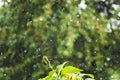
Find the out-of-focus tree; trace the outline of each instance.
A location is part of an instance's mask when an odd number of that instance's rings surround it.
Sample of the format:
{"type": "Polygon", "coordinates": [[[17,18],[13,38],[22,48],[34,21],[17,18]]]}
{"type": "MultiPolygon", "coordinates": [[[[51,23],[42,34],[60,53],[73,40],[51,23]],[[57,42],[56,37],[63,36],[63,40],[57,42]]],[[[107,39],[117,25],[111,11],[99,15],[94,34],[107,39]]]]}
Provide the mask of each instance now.
{"type": "MultiPolygon", "coordinates": [[[[46,75],[46,71],[49,71],[48,66],[46,67],[41,61],[43,54],[51,58],[51,62],[56,66],[58,64],[63,62],[67,60],[71,62],[75,66],[84,68],[86,70],[94,73],[97,79],[104,78],[102,79],[109,80],[113,78],[110,77],[112,74],[112,70],[116,70],[116,74],[115,72],[114,75],[116,75],[120,66],[119,64],[120,42],[120,20],[119,22],[120,14],[120,5],[119,7],[120,2],[116,0],[104,1],[100,0],[92,0],[94,1],[86,0],[43,0],[45,1],[39,0],[13,0],[9,1],[7,0],[3,0],[4,4],[0,9],[0,75],[0,79],[11,80],[15,79],[20,80],[25,80],[27,79],[32,80],[37,79],[46,75]]],[[[116,78],[118,77],[113,77],[116,78]]]]}

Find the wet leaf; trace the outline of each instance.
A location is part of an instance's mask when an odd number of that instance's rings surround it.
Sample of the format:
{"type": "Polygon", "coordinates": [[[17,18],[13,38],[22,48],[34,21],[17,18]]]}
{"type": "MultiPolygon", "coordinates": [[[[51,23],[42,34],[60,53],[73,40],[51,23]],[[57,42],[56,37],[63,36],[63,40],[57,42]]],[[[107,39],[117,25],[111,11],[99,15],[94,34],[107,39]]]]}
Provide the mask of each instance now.
{"type": "Polygon", "coordinates": [[[72,66],[67,66],[64,68],[63,69],[61,73],[61,75],[66,76],[67,73],[77,73],[78,74],[82,71],[84,70],[82,70],[72,66]]]}

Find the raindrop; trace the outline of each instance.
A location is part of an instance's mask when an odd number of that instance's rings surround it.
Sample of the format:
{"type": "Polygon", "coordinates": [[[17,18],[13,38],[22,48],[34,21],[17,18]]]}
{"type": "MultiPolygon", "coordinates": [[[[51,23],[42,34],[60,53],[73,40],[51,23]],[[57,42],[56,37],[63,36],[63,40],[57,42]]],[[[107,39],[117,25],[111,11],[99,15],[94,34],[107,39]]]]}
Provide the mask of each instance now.
{"type": "Polygon", "coordinates": [[[41,20],[39,21],[43,21],[43,18],[42,17],[38,18],[41,20]]]}
{"type": "Polygon", "coordinates": [[[98,40],[94,40],[97,42],[98,42],[98,40]]]}
{"type": "Polygon", "coordinates": [[[29,21],[27,24],[27,26],[30,26],[32,23],[32,21],[29,21]]]}
{"type": "Polygon", "coordinates": [[[6,56],[2,57],[5,59],[6,59],[6,56]]]}
{"type": "Polygon", "coordinates": [[[40,51],[42,49],[38,48],[37,51],[40,51]]]}
{"type": "Polygon", "coordinates": [[[100,78],[100,80],[103,80],[103,78],[100,78]]]}
{"type": "Polygon", "coordinates": [[[6,76],[6,74],[3,75],[6,76]]]}
{"type": "Polygon", "coordinates": [[[74,21],[72,20],[74,19],[70,19],[70,22],[74,21]]]}
{"type": "Polygon", "coordinates": [[[3,55],[3,52],[1,52],[0,55],[3,55]]]}
{"type": "Polygon", "coordinates": [[[82,32],[87,32],[85,30],[82,32]]]}
{"type": "Polygon", "coordinates": [[[118,14],[119,18],[120,16],[120,11],[118,14]]]}
{"type": "Polygon", "coordinates": [[[101,19],[98,18],[95,20],[99,21],[101,19]]]}
{"type": "Polygon", "coordinates": [[[97,72],[97,71],[93,71],[95,75],[97,72]]]}
{"type": "Polygon", "coordinates": [[[98,52],[94,51],[95,54],[98,52]]]}
{"type": "Polygon", "coordinates": [[[4,72],[3,68],[0,68],[0,71],[3,72],[4,72]]]}
{"type": "Polygon", "coordinates": [[[71,0],[67,0],[67,3],[70,4],[71,4],[71,0]]]}
{"type": "Polygon", "coordinates": [[[28,52],[26,51],[28,50],[24,50],[24,53],[28,52]]]}
{"type": "Polygon", "coordinates": [[[59,57],[56,56],[53,58],[57,59],[59,57]]]}
{"type": "Polygon", "coordinates": [[[87,39],[89,43],[90,42],[93,41],[89,38],[87,39]]]}
{"type": "Polygon", "coordinates": [[[38,57],[41,57],[41,55],[38,55],[38,57]]]}
{"type": "Polygon", "coordinates": [[[107,68],[108,65],[107,61],[106,63],[105,61],[104,66],[106,66],[107,68]]]}
{"type": "Polygon", "coordinates": [[[37,67],[37,65],[33,65],[33,66],[34,71],[37,67]]]}
{"type": "Polygon", "coordinates": [[[79,17],[81,16],[77,14],[76,16],[79,17]]]}
{"type": "Polygon", "coordinates": [[[107,57],[106,60],[109,61],[112,59],[109,57],[107,57]]]}
{"type": "Polygon", "coordinates": [[[114,78],[114,76],[111,76],[111,78],[114,78]]]}
{"type": "Polygon", "coordinates": [[[50,42],[54,41],[52,40],[51,38],[50,42]]]}
{"type": "Polygon", "coordinates": [[[107,32],[112,32],[111,27],[111,26],[108,22],[107,27],[106,33],[107,32]]]}
{"type": "Polygon", "coordinates": [[[112,41],[113,44],[116,44],[116,41],[112,41]]]}

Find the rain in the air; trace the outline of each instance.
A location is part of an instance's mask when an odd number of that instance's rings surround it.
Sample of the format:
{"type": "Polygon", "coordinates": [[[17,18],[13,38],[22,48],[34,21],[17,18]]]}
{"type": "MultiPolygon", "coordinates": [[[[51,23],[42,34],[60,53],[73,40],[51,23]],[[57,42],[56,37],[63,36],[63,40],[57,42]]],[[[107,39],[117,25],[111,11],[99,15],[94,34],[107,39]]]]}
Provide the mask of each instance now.
{"type": "Polygon", "coordinates": [[[0,0],[0,80],[120,80],[120,0],[0,0]]]}

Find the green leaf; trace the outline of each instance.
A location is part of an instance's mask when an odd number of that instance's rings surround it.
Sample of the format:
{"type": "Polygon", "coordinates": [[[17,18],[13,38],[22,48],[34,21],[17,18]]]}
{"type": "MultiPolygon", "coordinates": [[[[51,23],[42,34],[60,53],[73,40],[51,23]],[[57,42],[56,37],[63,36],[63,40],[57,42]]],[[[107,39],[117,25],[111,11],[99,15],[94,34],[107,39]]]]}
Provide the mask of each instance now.
{"type": "Polygon", "coordinates": [[[49,77],[57,76],[57,75],[55,70],[53,70],[49,72],[49,77]]]}
{"type": "Polygon", "coordinates": [[[63,67],[61,74],[62,76],[66,76],[67,73],[75,73],[80,74],[81,71],[84,71],[82,70],[72,66],[68,66],[64,68],[63,67]]]}
{"type": "Polygon", "coordinates": [[[94,75],[92,74],[87,74],[83,73],[78,75],[81,77],[86,76],[87,76],[91,78],[94,78],[94,75]]]}
{"type": "Polygon", "coordinates": [[[57,75],[55,70],[51,70],[53,71],[50,71],[48,76],[44,78],[38,80],[50,80],[54,77],[58,76],[57,75]]]}
{"type": "Polygon", "coordinates": [[[85,74],[88,76],[92,78],[94,78],[94,75],[92,74],[85,74]]]}
{"type": "Polygon", "coordinates": [[[62,64],[57,66],[56,71],[56,73],[57,71],[59,76],[64,66],[67,62],[65,62],[62,64]]]}

